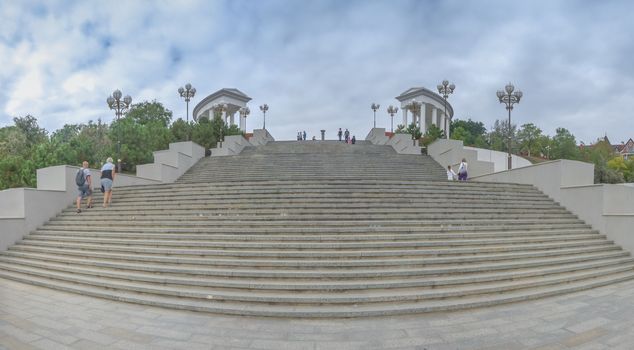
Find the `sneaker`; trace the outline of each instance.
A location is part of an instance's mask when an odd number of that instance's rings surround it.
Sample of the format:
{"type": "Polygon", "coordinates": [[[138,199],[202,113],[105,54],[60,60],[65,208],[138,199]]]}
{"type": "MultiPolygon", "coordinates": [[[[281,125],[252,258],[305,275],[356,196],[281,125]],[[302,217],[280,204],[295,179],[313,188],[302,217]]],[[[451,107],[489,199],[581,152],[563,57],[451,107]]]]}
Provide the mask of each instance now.
{"type": "Polygon", "coordinates": [[[93,208],[93,205],[91,204],[86,207],[88,208],[93,208]]]}
{"type": "Polygon", "coordinates": [[[81,213],[82,212],[81,209],[77,209],[76,211],[77,213],[81,213]]]}

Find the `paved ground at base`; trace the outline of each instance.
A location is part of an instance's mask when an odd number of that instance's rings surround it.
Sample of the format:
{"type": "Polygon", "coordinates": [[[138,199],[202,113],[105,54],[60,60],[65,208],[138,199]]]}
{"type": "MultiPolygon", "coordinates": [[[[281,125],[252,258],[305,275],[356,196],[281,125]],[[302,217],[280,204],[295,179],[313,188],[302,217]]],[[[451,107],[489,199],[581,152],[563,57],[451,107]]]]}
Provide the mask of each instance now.
{"type": "Polygon", "coordinates": [[[164,309],[116,302],[60,292],[0,279],[0,349],[274,349],[278,350],[295,349],[415,349],[419,350],[464,349],[634,349],[634,281],[617,284],[584,292],[535,301],[449,313],[365,319],[303,320],[222,316],[164,309]]]}

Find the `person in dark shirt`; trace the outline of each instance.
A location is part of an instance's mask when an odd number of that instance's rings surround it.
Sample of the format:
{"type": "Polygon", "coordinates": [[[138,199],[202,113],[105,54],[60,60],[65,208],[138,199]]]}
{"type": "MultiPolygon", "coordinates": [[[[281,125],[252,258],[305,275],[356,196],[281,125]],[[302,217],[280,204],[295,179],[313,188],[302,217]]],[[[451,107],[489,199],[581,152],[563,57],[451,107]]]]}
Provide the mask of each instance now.
{"type": "Polygon", "coordinates": [[[101,184],[102,192],[104,193],[103,206],[105,208],[109,206],[112,198],[112,189],[116,171],[115,172],[115,167],[113,163],[113,159],[110,157],[108,157],[106,162],[101,169],[101,184]]]}

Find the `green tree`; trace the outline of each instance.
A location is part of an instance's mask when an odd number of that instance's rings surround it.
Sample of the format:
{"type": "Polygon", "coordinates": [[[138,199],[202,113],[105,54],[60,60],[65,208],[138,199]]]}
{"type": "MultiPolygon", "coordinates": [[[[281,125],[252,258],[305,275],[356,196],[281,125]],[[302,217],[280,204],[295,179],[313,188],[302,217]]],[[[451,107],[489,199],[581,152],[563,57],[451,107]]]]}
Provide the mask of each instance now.
{"type": "Polygon", "coordinates": [[[462,140],[465,145],[472,146],[476,145],[477,143],[482,144],[486,144],[486,128],[482,122],[476,122],[470,119],[466,120],[456,120],[451,122],[450,129],[450,134],[452,139],[462,140]]]}
{"type": "Polygon", "coordinates": [[[539,153],[540,151],[542,157],[549,159],[550,159],[551,156],[552,142],[551,138],[547,135],[542,135],[538,140],[537,144],[539,145],[539,153]]]}
{"type": "Polygon", "coordinates": [[[605,159],[600,155],[599,156],[600,158],[595,162],[594,175],[594,183],[608,183],[612,184],[624,182],[623,174],[616,170],[609,167],[605,159]]]}
{"type": "Polygon", "coordinates": [[[172,135],[172,139],[177,142],[182,141],[186,141],[191,140],[192,131],[194,126],[193,126],[192,122],[188,123],[180,118],[174,121],[170,127],[170,131],[172,135]]]}
{"type": "Polygon", "coordinates": [[[33,147],[42,142],[46,141],[48,137],[45,129],[39,127],[36,118],[30,115],[23,117],[17,117],[13,119],[15,124],[16,128],[22,131],[26,138],[28,148],[33,147]]]}
{"type": "Polygon", "coordinates": [[[576,139],[567,129],[563,128],[556,128],[556,135],[552,138],[550,151],[552,159],[565,159],[578,160],[580,157],[580,153],[576,143],[576,139]]]}
{"type": "Polygon", "coordinates": [[[24,178],[25,169],[24,164],[25,161],[23,157],[18,155],[4,155],[0,160],[0,189],[23,187],[29,186],[28,178],[24,178]]]}
{"type": "Polygon", "coordinates": [[[395,129],[395,133],[401,133],[413,135],[412,136],[413,139],[419,139],[422,137],[422,133],[420,129],[416,124],[417,123],[411,123],[406,128],[402,125],[398,125],[396,131],[395,129]]]}
{"type": "Polygon", "coordinates": [[[0,129],[0,156],[21,155],[27,153],[29,146],[27,138],[25,134],[18,128],[14,126],[8,126],[0,129]]]}
{"type": "Polygon", "coordinates": [[[145,101],[132,105],[125,117],[125,118],[133,120],[135,124],[142,125],[158,124],[166,128],[169,126],[173,113],[168,109],[164,107],[161,103],[155,100],[151,102],[145,101]]]}
{"type": "Polygon", "coordinates": [[[607,167],[617,172],[622,175],[624,182],[634,182],[634,159],[627,160],[622,157],[618,155],[613,158],[607,161],[607,167]]]}
{"type": "Polygon", "coordinates": [[[208,117],[199,117],[197,123],[193,125],[192,136],[192,141],[202,146],[206,149],[215,148],[223,135],[224,129],[225,128],[224,123],[220,115],[215,115],[211,121],[208,117]]]}
{"type": "Polygon", "coordinates": [[[437,139],[440,139],[445,137],[444,131],[437,127],[437,126],[432,124],[427,130],[423,136],[421,140],[422,145],[427,146],[437,139]]]}
{"type": "Polygon", "coordinates": [[[516,125],[512,123],[510,127],[508,121],[504,120],[505,121],[496,120],[489,134],[491,149],[504,152],[508,152],[508,139],[510,134],[512,142],[512,147],[511,152],[516,153],[517,148],[516,125]]]}
{"type": "Polygon", "coordinates": [[[467,130],[461,126],[458,126],[451,131],[451,139],[458,140],[462,140],[464,145],[470,145],[469,141],[474,139],[473,138],[473,137],[468,130],[467,130]]]}
{"type": "Polygon", "coordinates": [[[167,109],[160,103],[155,101],[151,102],[144,101],[140,103],[133,105],[124,117],[117,120],[112,123],[109,131],[109,139],[113,140],[114,150],[108,153],[116,154],[117,142],[121,144],[119,158],[123,161],[125,171],[134,171],[137,165],[153,162],[153,152],[159,150],[166,149],[171,141],[173,136],[168,127],[172,112],[167,109]]]}
{"type": "Polygon", "coordinates": [[[519,143],[519,147],[521,151],[526,151],[530,158],[531,154],[539,153],[540,149],[539,141],[542,136],[542,130],[536,126],[532,123],[528,123],[522,125],[520,129],[517,133],[517,138],[519,143]]]}

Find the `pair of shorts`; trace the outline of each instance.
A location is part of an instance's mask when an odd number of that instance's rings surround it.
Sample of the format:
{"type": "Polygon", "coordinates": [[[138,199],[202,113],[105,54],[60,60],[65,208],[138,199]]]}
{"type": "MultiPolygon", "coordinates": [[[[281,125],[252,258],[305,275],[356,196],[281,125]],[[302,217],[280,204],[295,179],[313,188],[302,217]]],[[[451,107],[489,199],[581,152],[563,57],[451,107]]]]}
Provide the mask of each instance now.
{"type": "Polygon", "coordinates": [[[88,186],[90,185],[86,184],[78,188],[78,197],[85,198],[92,195],[92,189],[88,186]]]}
{"type": "Polygon", "coordinates": [[[101,181],[101,185],[103,188],[105,192],[111,191],[112,190],[113,182],[111,179],[106,178],[102,178],[101,181]]]}

